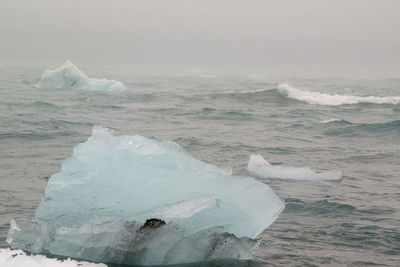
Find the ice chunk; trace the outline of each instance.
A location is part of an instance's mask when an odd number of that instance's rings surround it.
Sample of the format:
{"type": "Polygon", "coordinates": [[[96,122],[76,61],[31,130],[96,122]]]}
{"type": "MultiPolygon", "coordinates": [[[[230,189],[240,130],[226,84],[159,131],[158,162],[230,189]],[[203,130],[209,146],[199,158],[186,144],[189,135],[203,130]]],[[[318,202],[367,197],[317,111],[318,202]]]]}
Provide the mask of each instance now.
{"type": "Polygon", "coordinates": [[[41,255],[30,255],[32,256],[27,255],[21,250],[0,249],[0,267],[22,267],[26,266],[33,267],[108,267],[104,264],[99,264],[81,261],[77,261],[69,259],[63,260],[51,259],[41,255]]]}
{"type": "Polygon", "coordinates": [[[20,219],[12,223],[8,239],[12,248],[18,248],[34,253],[46,253],[93,261],[120,264],[165,264],[184,263],[215,259],[250,259],[258,245],[257,236],[277,218],[284,207],[284,202],[266,185],[250,177],[232,176],[230,171],[199,161],[186,152],[176,143],[138,136],[118,136],[108,129],[95,126],[91,137],[85,142],[76,146],[72,157],[63,161],[61,171],[51,176],[41,202],[33,218],[20,219]]]}
{"type": "Polygon", "coordinates": [[[268,162],[260,155],[251,155],[249,160],[247,169],[250,174],[258,177],[265,178],[289,179],[300,180],[340,180],[342,176],[342,172],[338,170],[326,171],[318,173],[307,167],[288,167],[276,166],[272,165],[268,162]]]}
{"type": "Polygon", "coordinates": [[[46,70],[42,76],[37,86],[38,88],[53,89],[85,89],[94,90],[117,91],[123,91],[127,88],[119,81],[103,79],[90,78],[86,75],[73,64],[69,61],[68,59],[64,65],[53,70],[46,70]]]}

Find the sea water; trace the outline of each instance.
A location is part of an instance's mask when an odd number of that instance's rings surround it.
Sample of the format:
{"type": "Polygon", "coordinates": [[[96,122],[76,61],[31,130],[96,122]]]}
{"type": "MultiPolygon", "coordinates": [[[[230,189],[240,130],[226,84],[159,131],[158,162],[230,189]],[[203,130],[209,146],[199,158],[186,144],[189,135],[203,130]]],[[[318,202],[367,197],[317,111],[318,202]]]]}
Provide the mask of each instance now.
{"type": "MultiPolygon", "coordinates": [[[[0,73],[0,247],[7,247],[6,238],[11,218],[20,218],[33,215],[40,201],[49,176],[60,170],[62,160],[72,155],[74,145],[85,141],[91,134],[93,125],[103,125],[122,135],[140,135],[174,141],[199,160],[223,167],[232,166],[234,175],[248,175],[247,166],[251,154],[259,154],[275,166],[308,167],[317,171],[339,170],[343,173],[340,181],[307,181],[284,179],[259,179],[271,187],[286,203],[286,208],[277,220],[261,234],[262,239],[255,262],[237,263],[241,265],[268,264],[272,266],[308,265],[381,265],[398,266],[400,262],[400,79],[374,80],[332,78],[326,79],[281,79],[251,76],[192,75],[137,75],[127,72],[84,71],[94,77],[112,77],[124,83],[126,92],[35,88],[45,69],[2,67],[0,73]]],[[[228,261],[227,266],[235,265],[228,261]]]]}

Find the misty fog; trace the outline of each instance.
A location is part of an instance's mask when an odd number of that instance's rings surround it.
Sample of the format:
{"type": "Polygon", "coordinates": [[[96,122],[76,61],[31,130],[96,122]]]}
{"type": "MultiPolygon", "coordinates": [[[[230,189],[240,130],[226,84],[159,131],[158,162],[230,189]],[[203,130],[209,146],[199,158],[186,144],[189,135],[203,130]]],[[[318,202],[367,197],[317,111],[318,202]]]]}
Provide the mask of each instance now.
{"type": "Polygon", "coordinates": [[[38,64],[44,67],[54,67],[69,59],[78,64],[93,64],[107,66],[119,66],[138,73],[166,74],[187,72],[198,67],[207,73],[275,75],[284,76],[315,76],[330,77],[335,76],[373,78],[400,77],[400,1],[372,1],[360,0],[320,1],[316,0],[296,1],[168,0],[118,0],[73,0],[69,1],[53,0],[1,0],[0,5],[0,66],[10,64],[38,64]]]}

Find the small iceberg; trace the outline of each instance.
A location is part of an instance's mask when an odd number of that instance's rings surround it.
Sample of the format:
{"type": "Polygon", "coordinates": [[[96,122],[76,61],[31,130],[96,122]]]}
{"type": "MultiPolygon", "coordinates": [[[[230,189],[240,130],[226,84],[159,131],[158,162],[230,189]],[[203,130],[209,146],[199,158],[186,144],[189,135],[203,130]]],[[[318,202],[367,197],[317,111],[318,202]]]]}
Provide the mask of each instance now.
{"type": "Polygon", "coordinates": [[[308,167],[290,167],[276,166],[272,165],[268,162],[260,155],[251,155],[249,160],[247,169],[250,174],[262,178],[290,179],[297,180],[340,180],[342,176],[342,172],[338,170],[326,171],[317,173],[308,167]]]}
{"type": "Polygon", "coordinates": [[[103,79],[90,78],[80,70],[73,64],[69,60],[68,59],[65,64],[53,70],[46,70],[42,76],[37,86],[38,88],[49,89],[78,89],[96,90],[113,91],[122,91],[126,90],[125,86],[119,81],[103,79]]]}
{"type": "Polygon", "coordinates": [[[132,265],[152,265],[188,263],[222,259],[245,260],[252,259],[260,241],[257,237],[263,231],[276,219],[284,208],[284,202],[265,184],[250,177],[232,176],[231,171],[197,160],[175,143],[141,136],[117,136],[111,129],[95,126],[91,137],[85,142],[75,146],[73,156],[63,161],[61,171],[50,177],[41,202],[36,211],[34,217],[12,220],[7,241],[12,249],[21,249],[30,253],[66,257],[97,262],[132,265]]]}

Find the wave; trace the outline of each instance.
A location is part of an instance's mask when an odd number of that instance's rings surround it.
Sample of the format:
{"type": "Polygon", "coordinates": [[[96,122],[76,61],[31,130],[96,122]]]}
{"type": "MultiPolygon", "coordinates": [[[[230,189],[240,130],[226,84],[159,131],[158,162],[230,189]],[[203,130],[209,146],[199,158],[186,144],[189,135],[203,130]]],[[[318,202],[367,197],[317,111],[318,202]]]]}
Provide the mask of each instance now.
{"type": "Polygon", "coordinates": [[[327,119],[320,122],[323,124],[337,123],[342,124],[352,124],[352,123],[346,120],[338,118],[329,118],[331,119],[327,119]]]}
{"type": "Polygon", "coordinates": [[[361,123],[357,124],[347,123],[342,124],[348,124],[348,126],[327,130],[324,134],[335,136],[354,136],[367,133],[372,134],[380,134],[387,135],[391,133],[397,135],[399,134],[400,128],[400,120],[396,120],[392,121],[376,123],[361,123]]]}
{"type": "Polygon", "coordinates": [[[360,104],[364,103],[375,104],[388,104],[395,105],[400,104],[400,96],[388,96],[384,97],[372,96],[364,96],[366,97],[359,96],[347,95],[335,94],[333,95],[311,91],[303,90],[293,87],[286,83],[278,84],[278,91],[282,94],[290,98],[311,104],[321,105],[336,106],[350,104],[360,104]]]}
{"type": "Polygon", "coordinates": [[[333,201],[335,200],[330,200],[326,199],[308,202],[297,198],[285,198],[285,208],[284,213],[306,213],[319,216],[321,215],[334,216],[358,215],[367,217],[371,217],[373,215],[379,215],[383,214],[388,215],[394,214],[395,210],[389,207],[383,208],[370,207],[364,208],[358,207],[354,205],[343,203],[333,201]]]}
{"type": "Polygon", "coordinates": [[[336,216],[341,215],[348,215],[354,213],[361,212],[355,208],[357,207],[347,204],[329,201],[327,199],[310,202],[306,202],[302,200],[294,198],[285,198],[286,207],[284,213],[310,213],[318,216],[323,215],[327,216],[328,215],[336,216]]]}
{"type": "Polygon", "coordinates": [[[246,90],[242,91],[232,90],[222,91],[204,92],[197,92],[192,95],[234,95],[239,94],[237,95],[246,94],[261,93],[271,91],[273,91],[273,89],[256,89],[254,90],[246,90]]]}

